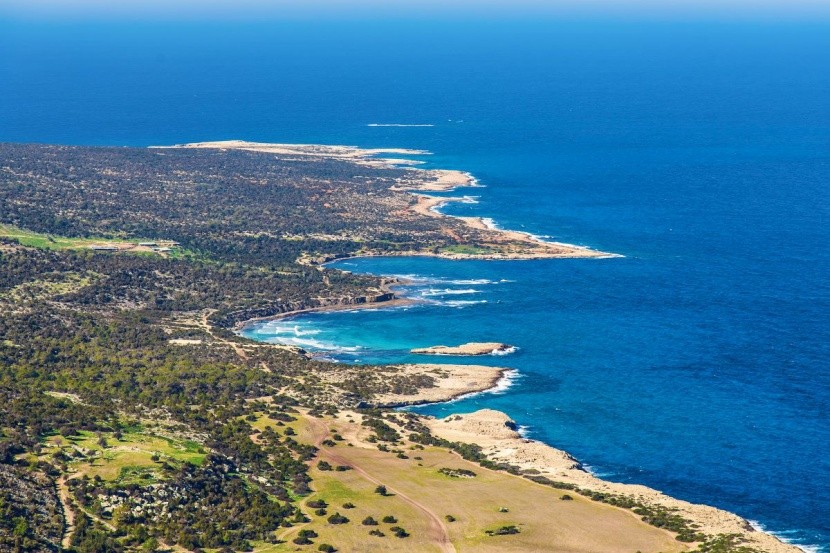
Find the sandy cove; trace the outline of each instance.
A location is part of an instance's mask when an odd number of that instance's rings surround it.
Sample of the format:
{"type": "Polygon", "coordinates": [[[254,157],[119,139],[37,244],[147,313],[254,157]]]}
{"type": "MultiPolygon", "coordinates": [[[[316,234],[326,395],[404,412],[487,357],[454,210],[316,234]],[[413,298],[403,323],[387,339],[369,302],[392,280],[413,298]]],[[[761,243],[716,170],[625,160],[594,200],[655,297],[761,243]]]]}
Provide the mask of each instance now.
{"type": "Polygon", "coordinates": [[[697,523],[703,533],[714,535],[721,534],[739,534],[746,538],[748,546],[755,547],[767,553],[803,553],[799,547],[784,543],[774,536],[754,529],[748,521],[732,513],[710,506],[694,504],[670,497],[656,490],[640,485],[615,483],[602,480],[585,471],[577,460],[567,453],[537,441],[524,438],[516,430],[516,424],[504,413],[487,408],[470,414],[454,415],[441,419],[424,417],[424,422],[434,435],[447,440],[480,445],[489,459],[517,466],[523,470],[535,470],[553,480],[574,484],[582,488],[634,497],[646,504],[661,505],[675,510],[682,516],[697,523]]]}

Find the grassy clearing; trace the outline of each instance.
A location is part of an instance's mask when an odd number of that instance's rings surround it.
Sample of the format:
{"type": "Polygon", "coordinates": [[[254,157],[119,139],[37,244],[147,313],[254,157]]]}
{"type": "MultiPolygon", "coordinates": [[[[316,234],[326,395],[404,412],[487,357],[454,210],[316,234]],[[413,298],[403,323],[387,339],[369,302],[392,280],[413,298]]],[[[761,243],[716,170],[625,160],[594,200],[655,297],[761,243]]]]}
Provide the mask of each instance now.
{"type": "Polygon", "coordinates": [[[57,275],[50,275],[50,279],[42,279],[23,283],[0,294],[0,297],[13,302],[22,302],[28,299],[46,299],[76,291],[88,286],[98,279],[99,275],[90,272],[82,274],[70,272],[57,275]]]}
{"type": "Polygon", "coordinates": [[[99,476],[104,480],[125,483],[150,483],[158,477],[159,461],[175,462],[184,462],[200,465],[208,453],[196,442],[170,439],[141,432],[125,432],[119,441],[110,433],[102,433],[106,446],[100,445],[98,435],[83,430],[79,435],[68,438],[60,436],[52,436],[45,440],[41,455],[50,456],[61,451],[72,459],[67,463],[71,469],[80,474],[85,474],[91,477],[99,476]]]}
{"type": "Polygon", "coordinates": [[[88,249],[96,245],[103,245],[115,247],[118,251],[146,255],[166,255],[173,258],[192,257],[196,254],[178,247],[173,248],[168,252],[161,253],[154,251],[152,248],[138,245],[143,242],[149,242],[153,240],[139,239],[129,239],[97,237],[76,238],[45,234],[39,233],[9,225],[0,224],[0,238],[7,238],[15,240],[21,245],[35,248],[53,250],[88,249]]]}
{"type": "Polygon", "coordinates": [[[451,245],[453,246],[448,246],[441,249],[441,253],[453,254],[476,255],[487,255],[495,253],[493,249],[483,247],[467,245],[451,245]]]}

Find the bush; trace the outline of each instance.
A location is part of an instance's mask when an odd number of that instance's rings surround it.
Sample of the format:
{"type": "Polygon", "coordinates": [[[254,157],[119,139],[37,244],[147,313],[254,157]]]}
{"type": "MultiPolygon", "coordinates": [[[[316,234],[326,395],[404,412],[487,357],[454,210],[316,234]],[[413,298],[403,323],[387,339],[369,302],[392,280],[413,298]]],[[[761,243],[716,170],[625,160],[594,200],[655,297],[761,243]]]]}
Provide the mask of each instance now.
{"type": "Polygon", "coordinates": [[[446,515],[445,516],[445,520],[446,518],[447,522],[454,522],[458,519],[452,515],[448,515],[450,514],[446,515]]]}
{"type": "Polygon", "coordinates": [[[364,520],[363,518],[362,524],[368,526],[377,526],[378,522],[372,517],[371,516],[367,516],[364,520]]]}
{"type": "Polygon", "coordinates": [[[409,535],[406,531],[406,530],[401,527],[397,526],[395,526],[390,528],[390,531],[392,531],[396,537],[401,538],[405,538],[409,536],[409,535]]]}
{"type": "Polygon", "coordinates": [[[349,522],[349,519],[338,512],[328,517],[327,521],[331,524],[345,524],[349,522]]]}
{"type": "Polygon", "coordinates": [[[398,522],[398,521],[395,516],[390,515],[386,515],[388,516],[383,517],[382,522],[389,524],[393,524],[398,522]]]}
{"type": "Polygon", "coordinates": [[[343,508],[346,509],[351,509],[355,508],[355,505],[353,503],[349,502],[343,504],[343,508]]]}
{"type": "Polygon", "coordinates": [[[485,532],[488,536],[496,536],[518,534],[520,530],[514,525],[506,525],[508,526],[503,526],[495,530],[489,530],[485,532]]]}
{"type": "Polygon", "coordinates": [[[332,553],[336,551],[335,547],[329,544],[320,544],[318,547],[318,551],[329,553],[332,553]]]}
{"type": "Polygon", "coordinates": [[[376,487],[375,492],[376,493],[382,496],[386,496],[389,495],[386,486],[382,485],[380,485],[376,487]]]}
{"type": "Polygon", "coordinates": [[[567,494],[565,494],[561,496],[560,499],[564,501],[572,501],[573,499],[573,497],[567,494]]]}
{"type": "Polygon", "coordinates": [[[449,468],[445,467],[438,470],[438,472],[452,478],[473,478],[477,476],[475,472],[467,469],[453,468],[449,468]]]}
{"type": "Polygon", "coordinates": [[[385,537],[385,534],[381,531],[377,529],[374,529],[369,532],[370,536],[371,535],[379,537],[385,537]]]}

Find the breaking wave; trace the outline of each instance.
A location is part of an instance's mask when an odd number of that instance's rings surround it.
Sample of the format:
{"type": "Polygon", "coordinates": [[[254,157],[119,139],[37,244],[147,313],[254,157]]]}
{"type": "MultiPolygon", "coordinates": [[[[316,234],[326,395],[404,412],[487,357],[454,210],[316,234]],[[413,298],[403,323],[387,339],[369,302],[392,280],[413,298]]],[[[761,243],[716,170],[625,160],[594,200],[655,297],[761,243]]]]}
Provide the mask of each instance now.
{"type": "Polygon", "coordinates": [[[446,289],[442,290],[432,289],[427,290],[429,291],[424,291],[419,294],[423,297],[433,297],[437,296],[458,295],[477,294],[482,292],[480,290],[472,289],[446,289]]]}

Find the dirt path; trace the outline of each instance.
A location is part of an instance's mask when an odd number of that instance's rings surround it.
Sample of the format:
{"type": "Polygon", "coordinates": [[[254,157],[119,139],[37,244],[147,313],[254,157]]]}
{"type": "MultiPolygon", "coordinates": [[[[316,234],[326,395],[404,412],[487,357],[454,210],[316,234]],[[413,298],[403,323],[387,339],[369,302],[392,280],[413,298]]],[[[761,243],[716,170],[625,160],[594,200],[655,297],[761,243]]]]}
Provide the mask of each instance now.
{"type": "Polygon", "coordinates": [[[248,356],[247,353],[240,345],[228,340],[219,337],[215,335],[208,319],[211,313],[210,311],[204,311],[200,319],[199,325],[209,336],[217,342],[222,343],[232,348],[239,357],[244,360],[248,360],[248,356]]]}
{"type": "Polygon", "coordinates": [[[425,505],[377,479],[362,467],[329,449],[322,446],[322,442],[329,436],[327,425],[321,420],[308,417],[313,429],[314,438],[314,444],[319,450],[319,455],[326,457],[335,464],[349,466],[356,472],[369,481],[377,485],[384,485],[388,491],[423,513],[429,521],[429,535],[432,541],[445,553],[455,553],[456,550],[450,539],[447,527],[442,519],[425,505]]]}
{"type": "Polygon", "coordinates": [[[75,515],[74,511],[71,507],[71,501],[66,483],[67,478],[65,474],[57,482],[58,493],[64,514],[65,521],[64,534],[61,543],[63,549],[70,549],[72,536],[75,528],[75,515]]]}

